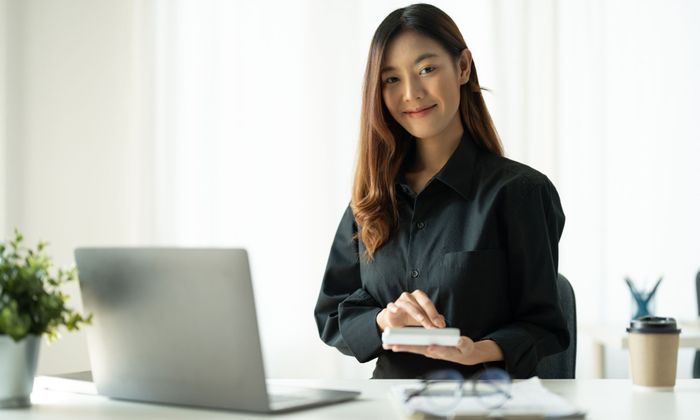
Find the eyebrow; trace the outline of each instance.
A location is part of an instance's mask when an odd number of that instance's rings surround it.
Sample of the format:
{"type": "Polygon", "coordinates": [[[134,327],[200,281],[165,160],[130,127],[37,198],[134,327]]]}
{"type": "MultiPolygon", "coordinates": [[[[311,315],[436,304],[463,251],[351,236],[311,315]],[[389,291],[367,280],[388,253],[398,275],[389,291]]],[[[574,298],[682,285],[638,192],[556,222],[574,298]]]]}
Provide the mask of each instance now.
{"type": "MultiPolygon", "coordinates": [[[[417,64],[426,59],[429,58],[437,57],[438,55],[434,53],[428,52],[427,52],[418,56],[414,62],[414,64],[417,64]]],[[[395,67],[391,66],[384,66],[383,68],[382,66],[380,73],[383,73],[389,71],[395,70],[395,67]]]]}

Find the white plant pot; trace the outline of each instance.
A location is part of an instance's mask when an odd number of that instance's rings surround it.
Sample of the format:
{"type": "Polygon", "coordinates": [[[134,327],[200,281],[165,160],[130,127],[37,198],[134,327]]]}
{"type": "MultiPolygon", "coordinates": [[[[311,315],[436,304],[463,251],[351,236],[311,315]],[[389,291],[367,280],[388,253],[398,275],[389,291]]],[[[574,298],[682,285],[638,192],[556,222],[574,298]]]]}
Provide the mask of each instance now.
{"type": "Polygon", "coordinates": [[[37,366],[38,357],[40,346],[40,336],[30,335],[17,342],[7,335],[0,335],[0,408],[9,408],[28,407],[31,403],[30,398],[37,366]]]}

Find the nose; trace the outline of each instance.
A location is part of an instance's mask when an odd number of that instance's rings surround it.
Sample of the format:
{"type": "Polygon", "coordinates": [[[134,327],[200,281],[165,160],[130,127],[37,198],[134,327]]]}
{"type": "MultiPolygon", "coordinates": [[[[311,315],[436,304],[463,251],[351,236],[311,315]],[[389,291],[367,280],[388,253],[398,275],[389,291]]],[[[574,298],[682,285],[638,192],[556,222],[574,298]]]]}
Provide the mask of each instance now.
{"type": "Polygon", "coordinates": [[[413,78],[409,78],[405,84],[404,97],[404,102],[412,102],[421,99],[424,95],[422,85],[419,79],[413,78]]]}

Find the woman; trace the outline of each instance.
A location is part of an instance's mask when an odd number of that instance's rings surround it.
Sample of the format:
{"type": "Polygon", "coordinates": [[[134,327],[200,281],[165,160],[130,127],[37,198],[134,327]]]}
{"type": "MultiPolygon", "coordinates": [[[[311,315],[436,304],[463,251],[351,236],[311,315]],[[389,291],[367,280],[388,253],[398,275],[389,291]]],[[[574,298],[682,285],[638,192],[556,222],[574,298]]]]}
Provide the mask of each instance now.
{"type": "Polygon", "coordinates": [[[365,74],[358,159],[351,202],[342,218],[333,243],[314,315],[323,341],[362,362],[378,358],[373,378],[417,378],[437,369],[452,368],[469,377],[487,364],[503,367],[515,378],[531,377],[540,358],[567,349],[569,341],[565,321],[559,305],[555,281],[558,274],[558,243],[565,222],[557,191],[546,176],[529,167],[506,158],[482,96],[472,56],[455,24],[441,9],[425,4],[415,4],[392,12],[380,25],[373,36],[365,74]],[[403,326],[458,327],[462,335],[457,346],[382,346],[381,333],[385,328],[403,326]]]}

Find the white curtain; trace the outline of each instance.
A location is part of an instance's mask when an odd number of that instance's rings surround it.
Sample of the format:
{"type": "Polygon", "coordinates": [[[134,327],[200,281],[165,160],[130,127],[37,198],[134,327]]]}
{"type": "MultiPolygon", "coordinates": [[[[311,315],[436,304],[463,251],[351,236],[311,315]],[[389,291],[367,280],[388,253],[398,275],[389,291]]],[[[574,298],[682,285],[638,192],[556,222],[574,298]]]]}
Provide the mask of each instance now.
{"type": "MultiPolygon", "coordinates": [[[[250,250],[262,339],[270,377],[368,377],[372,369],[325,346],[318,337],[312,313],[333,234],[349,197],[358,128],[362,76],[371,35],[384,16],[405,2],[347,1],[259,1],[253,2],[158,0],[144,13],[152,18],[153,125],[143,127],[152,134],[154,240],[166,244],[241,246],[250,250]]],[[[700,265],[697,242],[700,235],[700,191],[697,186],[700,134],[695,121],[700,94],[699,3],[687,1],[481,1],[433,1],[455,19],[474,55],[482,85],[493,91],[485,96],[510,157],[539,169],[555,181],[568,218],[561,244],[560,271],[570,278],[576,291],[580,324],[614,319],[622,324],[629,316],[630,302],[622,280],[626,274],[645,282],[664,274],[656,311],[681,318],[695,317],[692,280],[700,265]]],[[[590,376],[587,347],[580,349],[579,376],[590,376]]],[[[614,363],[611,376],[626,376],[625,363],[614,363]]],[[[680,374],[689,369],[688,355],[681,355],[680,374]]]]}

